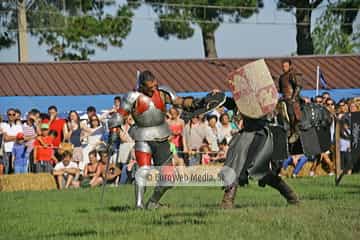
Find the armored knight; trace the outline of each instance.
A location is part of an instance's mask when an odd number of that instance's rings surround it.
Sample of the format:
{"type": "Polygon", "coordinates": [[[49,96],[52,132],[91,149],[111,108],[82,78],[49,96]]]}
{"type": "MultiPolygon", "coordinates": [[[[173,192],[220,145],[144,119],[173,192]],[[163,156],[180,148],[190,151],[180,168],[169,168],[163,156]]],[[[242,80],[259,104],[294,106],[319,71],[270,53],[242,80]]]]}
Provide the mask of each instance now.
{"type": "MultiPolygon", "coordinates": [[[[271,123],[272,118],[268,116],[261,117],[256,119],[243,116],[244,124],[244,128],[234,136],[230,143],[224,166],[221,172],[225,184],[224,188],[225,190],[223,199],[220,205],[221,208],[233,208],[238,185],[242,186],[246,184],[249,176],[257,178],[260,187],[264,187],[267,185],[279,191],[282,196],[286,199],[289,204],[298,204],[299,200],[295,192],[278,175],[281,166],[279,161],[288,157],[285,129],[278,123],[271,123]]],[[[231,109],[235,107],[235,101],[228,97],[224,105],[227,109],[231,109]]]]}
{"type": "MultiPolygon", "coordinates": [[[[157,82],[153,74],[149,71],[142,71],[138,77],[138,86],[137,91],[131,92],[124,97],[119,113],[123,116],[131,114],[135,123],[130,132],[130,136],[135,140],[135,155],[139,168],[135,185],[136,208],[155,208],[160,207],[159,200],[170,187],[157,185],[153,193],[148,202],[144,206],[144,196],[146,181],[152,162],[156,166],[167,166],[172,165],[172,154],[170,150],[170,146],[168,139],[171,133],[165,120],[166,114],[166,104],[171,104],[177,107],[183,108],[189,110],[202,108],[203,112],[208,111],[206,101],[194,101],[192,97],[186,98],[177,97],[174,91],[167,87],[162,86],[158,86],[157,82]]],[[[213,104],[214,100],[212,97],[211,102],[212,107],[217,107],[217,104],[213,104]]],[[[226,95],[222,95],[224,100],[226,95]]]]}

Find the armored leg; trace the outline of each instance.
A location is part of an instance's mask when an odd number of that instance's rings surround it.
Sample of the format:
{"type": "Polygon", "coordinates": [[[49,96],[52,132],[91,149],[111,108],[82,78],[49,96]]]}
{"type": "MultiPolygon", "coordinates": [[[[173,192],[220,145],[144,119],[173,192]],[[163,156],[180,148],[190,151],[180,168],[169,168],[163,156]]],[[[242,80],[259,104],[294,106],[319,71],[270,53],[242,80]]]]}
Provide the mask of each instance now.
{"type": "Polygon", "coordinates": [[[238,186],[234,184],[226,188],[224,194],[223,199],[220,205],[220,208],[226,209],[230,209],[234,208],[234,203],[236,195],[237,187],[238,186]]]}
{"type": "Polygon", "coordinates": [[[137,171],[135,179],[135,207],[143,209],[144,207],[144,196],[146,189],[146,184],[147,178],[150,173],[150,167],[142,166],[144,167],[139,168],[137,171]]]}
{"type": "Polygon", "coordinates": [[[160,200],[166,192],[168,190],[172,187],[172,183],[165,180],[163,179],[169,179],[169,175],[174,176],[174,169],[172,165],[172,158],[170,157],[164,164],[161,168],[160,171],[160,175],[162,175],[161,180],[157,184],[152,195],[146,205],[147,210],[148,209],[156,209],[162,206],[163,205],[159,203],[160,200]]]}
{"type": "Polygon", "coordinates": [[[154,191],[151,197],[147,203],[146,205],[146,209],[156,209],[162,207],[162,203],[161,205],[159,202],[162,197],[166,192],[168,190],[172,187],[168,186],[156,186],[154,191]]]}
{"type": "Polygon", "coordinates": [[[151,157],[151,150],[147,143],[145,142],[136,142],[135,147],[135,154],[137,162],[139,166],[135,175],[135,207],[138,208],[144,208],[144,194],[146,189],[146,185],[147,177],[148,177],[150,173],[151,157]]]}
{"type": "Polygon", "coordinates": [[[286,199],[289,204],[296,204],[300,203],[299,199],[295,192],[291,189],[291,187],[284,182],[281,178],[281,177],[271,174],[268,174],[260,180],[259,181],[259,186],[264,187],[267,185],[271,186],[272,187],[279,191],[282,196],[286,199]]]}

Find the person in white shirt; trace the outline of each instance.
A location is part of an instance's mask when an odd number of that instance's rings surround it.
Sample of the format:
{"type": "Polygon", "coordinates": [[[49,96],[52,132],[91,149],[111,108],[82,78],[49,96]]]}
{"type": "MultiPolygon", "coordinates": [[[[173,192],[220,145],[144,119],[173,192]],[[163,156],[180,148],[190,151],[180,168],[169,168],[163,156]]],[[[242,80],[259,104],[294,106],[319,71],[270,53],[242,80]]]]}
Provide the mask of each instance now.
{"type": "Polygon", "coordinates": [[[14,145],[16,139],[16,135],[21,132],[23,132],[22,125],[16,124],[16,113],[14,109],[10,108],[7,112],[8,119],[8,123],[1,123],[0,127],[0,131],[3,135],[4,148],[4,152],[2,162],[4,166],[5,170],[5,174],[9,174],[12,170],[11,160],[12,156],[13,145],[14,145]]]}
{"type": "Polygon", "coordinates": [[[63,158],[62,162],[57,163],[54,169],[53,174],[55,176],[59,189],[68,188],[71,186],[74,187],[79,187],[79,183],[78,178],[79,178],[80,170],[78,166],[75,162],[71,161],[72,159],[72,153],[68,151],[65,151],[62,156],[63,158]]]}

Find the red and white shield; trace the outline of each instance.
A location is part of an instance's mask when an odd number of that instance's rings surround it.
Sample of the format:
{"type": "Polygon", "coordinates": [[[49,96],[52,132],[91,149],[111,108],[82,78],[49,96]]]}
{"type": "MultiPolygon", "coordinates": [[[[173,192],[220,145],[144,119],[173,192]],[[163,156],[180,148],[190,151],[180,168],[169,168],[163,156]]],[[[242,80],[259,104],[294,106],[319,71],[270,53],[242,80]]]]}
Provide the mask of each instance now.
{"type": "Polygon", "coordinates": [[[260,118],[272,112],[275,108],[278,101],[278,92],[268,68],[263,58],[245,65],[241,67],[229,74],[228,79],[233,96],[239,111],[244,115],[251,118],[260,118]]]}

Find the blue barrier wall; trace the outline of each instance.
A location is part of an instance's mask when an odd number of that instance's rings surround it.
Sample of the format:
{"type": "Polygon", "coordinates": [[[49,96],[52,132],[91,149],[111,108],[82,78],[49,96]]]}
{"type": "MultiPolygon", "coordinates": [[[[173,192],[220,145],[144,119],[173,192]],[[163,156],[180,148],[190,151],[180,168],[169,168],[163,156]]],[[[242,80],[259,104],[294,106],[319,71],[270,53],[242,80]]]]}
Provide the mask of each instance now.
{"type": "MultiPolygon", "coordinates": [[[[0,97],[0,113],[4,114],[9,107],[19,108],[23,113],[28,111],[32,108],[36,108],[43,112],[47,112],[48,106],[52,105],[56,105],[60,113],[66,112],[72,110],[79,110],[86,111],[86,108],[91,105],[96,107],[99,111],[102,110],[111,108],[113,103],[113,98],[117,95],[90,95],[86,96],[24,96],[4,97],[0,97]]],[[[360,97],[360,89],[334,89],[332,90],[321,90],[320,94],[325,91],[329,91],[332,97],[337,101],[344,98],[360,97]]],[[[178,94],[181,96],[189,96],[200,97],[204,96],[207,92],[184,92],[178,94]]],[[[300,93],[304,96],[311,97],[315,97],[315,90],[305,90],[300,93]]],[[[231,92],[227,92],[227,96],[231,96],[231,92]]]]}

